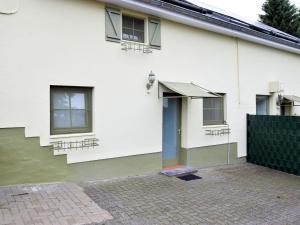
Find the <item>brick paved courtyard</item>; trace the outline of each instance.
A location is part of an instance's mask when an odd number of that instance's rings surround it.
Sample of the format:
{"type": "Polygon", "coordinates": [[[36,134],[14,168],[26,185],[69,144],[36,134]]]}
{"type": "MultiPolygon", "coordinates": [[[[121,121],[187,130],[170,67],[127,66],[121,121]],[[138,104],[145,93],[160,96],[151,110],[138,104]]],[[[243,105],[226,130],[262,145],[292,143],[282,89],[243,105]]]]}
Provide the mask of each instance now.
{"type": "Polygon", "coordinates": [[[56,184],[28,185],[22,185],[0,188],[0,225],[53,225],[57,225],[84,224],[96,222],[101,222],[112,218],[108,212],[102,209],[87,196],[80,187],[74,184],[66,183],[58,183],[56,184]]]}
{"type": "Polygon", "coordinates": [[[198,173],[203,179],[185,182],[176,178],[171,178],[156,174],[144,176],[93,182],[77,184],[67,183],[32,185],[22,185],[0,188],[0,225],[11,225],[16,224],[25,225],[38,224],[69,225],[73,224],[98,225],[116,225],[120,224],[141,225],[194,225],[209,224],[213,225],[224,224],[252,225],[256,224],[271,225],[300,225],[300,177],[294,176],[270,169],[249,164],[242,164],[234,166],[227,166],[205,169],[201,169],[198,173]]]}
{"type": "Polygon", "coordinates": [[[166,225],[192,225],[209,224],[213,225],[222,224],[255,225],[253,224],[266,225],[300,225],[300,177],[298,177],[266,168],[248,164],[242,164],[237,166],[233,166],[205,169],[200,170],[198,174],[204,179],[186,182],[175,178],[170,178],[160,175],[146,176],[119,180],[91,183],[85,187],[86,193],[101,207],[111,213],[114,219],[100,224],[111,225],[123,224],[138,225],[153,225],[157,224],[166,225]]]}

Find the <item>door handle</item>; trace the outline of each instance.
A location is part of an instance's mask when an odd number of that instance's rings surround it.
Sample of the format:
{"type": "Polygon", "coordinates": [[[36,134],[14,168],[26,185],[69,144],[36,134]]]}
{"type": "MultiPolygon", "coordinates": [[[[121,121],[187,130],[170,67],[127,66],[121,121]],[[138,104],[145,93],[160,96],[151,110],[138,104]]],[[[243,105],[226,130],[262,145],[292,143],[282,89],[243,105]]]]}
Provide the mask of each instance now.
{"type": "Polygon", "coordinates": [[[180,136],[181,134],[181,129],[178,129],[177,131],[180,136]]]}

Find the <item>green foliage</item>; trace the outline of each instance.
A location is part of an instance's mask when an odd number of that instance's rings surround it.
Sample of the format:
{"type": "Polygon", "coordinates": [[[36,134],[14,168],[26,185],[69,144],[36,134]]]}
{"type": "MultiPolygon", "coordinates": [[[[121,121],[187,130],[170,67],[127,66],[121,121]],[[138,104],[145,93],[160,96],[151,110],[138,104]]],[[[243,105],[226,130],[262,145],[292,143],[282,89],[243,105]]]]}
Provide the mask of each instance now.
{"type": "Polygon", "coordinates": [[[296,34],[296,36],[300,38],[300,10],[298,10],[298,26],[296,34]]]}
{"type": "Polygon", "coordinates": [[[266,14],[262,15],[259,16],[262,23],[263,23],[270,26],[297,37],[300,37],[300,12],[294,4],[293,4],[288,0],[266,0],[262,7],[262,9],[265,13],[266,14]]]}

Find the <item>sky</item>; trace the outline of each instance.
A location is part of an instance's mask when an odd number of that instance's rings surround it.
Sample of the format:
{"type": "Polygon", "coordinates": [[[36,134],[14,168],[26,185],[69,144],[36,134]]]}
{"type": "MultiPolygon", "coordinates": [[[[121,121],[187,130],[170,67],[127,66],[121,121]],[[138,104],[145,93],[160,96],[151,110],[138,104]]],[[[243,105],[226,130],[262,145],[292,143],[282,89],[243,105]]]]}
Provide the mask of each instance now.
{"type": "MultiPolygon", "coordinates": [[[[263,13],[261,9],[262,4],[266,1],[264,0],[196,0],[221,9],[235,14],[240,16],[243,18],[253,20],[259,20],[258,15],[263,13]]],[[[300,8],[300,0],[289,0],[295,5],[300,8]]]]}

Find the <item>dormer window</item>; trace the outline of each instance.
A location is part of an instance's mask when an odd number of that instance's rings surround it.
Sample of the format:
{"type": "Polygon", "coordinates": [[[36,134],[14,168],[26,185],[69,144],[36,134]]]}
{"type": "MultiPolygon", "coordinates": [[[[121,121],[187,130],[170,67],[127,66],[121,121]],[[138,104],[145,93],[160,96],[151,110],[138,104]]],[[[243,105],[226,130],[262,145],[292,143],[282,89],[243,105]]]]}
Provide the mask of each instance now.
{"type": "Polygon", "coordinates": [[[124,40],[137,42],[144,43],[145,41],[145,23],[143,19],[140,19],[125,15],[123,15],[122,18],[122,39],[124,40]]]}

